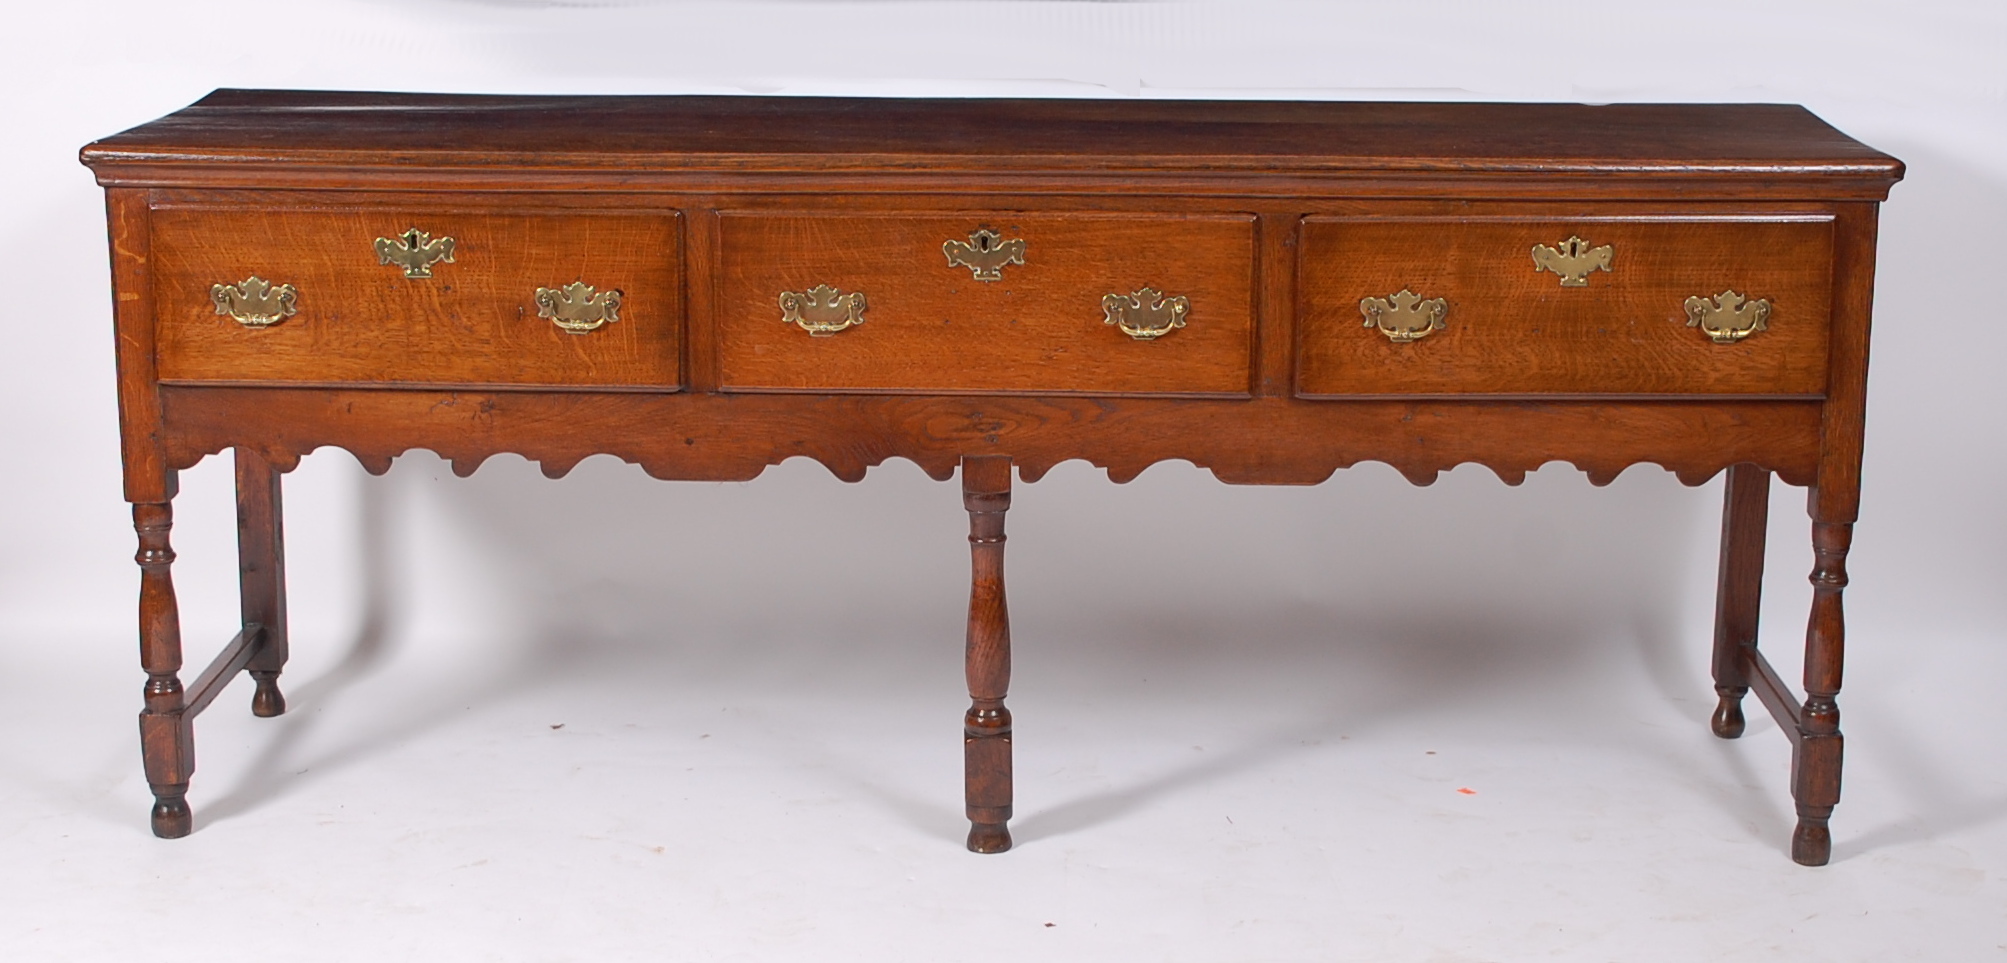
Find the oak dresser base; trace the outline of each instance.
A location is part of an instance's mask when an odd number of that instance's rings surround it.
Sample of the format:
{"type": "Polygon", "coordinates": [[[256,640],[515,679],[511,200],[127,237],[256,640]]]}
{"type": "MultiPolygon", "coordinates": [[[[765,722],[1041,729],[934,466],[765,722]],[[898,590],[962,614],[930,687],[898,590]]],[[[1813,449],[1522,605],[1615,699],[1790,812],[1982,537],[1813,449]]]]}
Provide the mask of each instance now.
{"type": "Polygon", "coordinates": [[[281,716],[288,644],[280,477],[315,448],[341,447],[379,474],[402,452],[425,447],[466,476],[495,453],[517,452],[556,478],[592,454],[614,454],[665,480],[746,480],[791,457],[811,457],[848,482],[895,456],[946,482],[959,472],[972,556],[963,729],[969,850],[996,854],[1012,847],[1011,661],[1003,560],[1012,486],[1082,457],[1124,483],[1159,461],[1184,458],[1235,484],[1315,484],[1360,461],[1386,462],[1419,485],[1464,462],[1485,465],[1509,485],[1557,460],[1606,485],[1628,466],[1651,461],[1693,486],[1727,473],[1713,653],[1714,735],[1739,738],[1751,690],[1793,743],[1794,861],[1824,865],[1840,789],[1844,566],[1858,507],[1876,215],[1902,166],[1793,107],[840,100],[811,98],[503,97],[220,91],[186,110],[84,148],[109,203],[125,491],[139,541],[143,756],[158,837],[189,834],[194,720],[241,670],[255,679],[254,714],[281,716]],[[185,687],[170,535],[177,472],[228,450],[236,462],[242,629],[185,687]],[[1814,564],[1801,700],[1755,645],[1771,477],[1808,489],[1814,564]]]}

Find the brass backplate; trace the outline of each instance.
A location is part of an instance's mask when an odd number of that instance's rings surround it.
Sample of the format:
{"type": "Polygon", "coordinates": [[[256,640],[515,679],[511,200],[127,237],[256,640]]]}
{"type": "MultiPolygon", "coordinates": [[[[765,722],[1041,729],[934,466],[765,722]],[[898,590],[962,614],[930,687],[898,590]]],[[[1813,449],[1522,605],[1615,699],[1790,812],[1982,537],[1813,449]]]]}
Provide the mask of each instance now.
{"type": "Polygon", "coordinates": [[[866,309],[866,298],[862,291],[845,294],[830,285],[820,284],[802,292],[784,291],[777,298],[783,312],[782,323],[794,324],[814,337],[827,337],[863,323],[863,314],[866,309]]]}
{"type": "Polygon", "coordinates": [[[423,279],[432,277],[432,266],[437,263],[454,263],[455,240],[451,237],[432,238],[428,233],[414,227],[394,238],[380,237],[374,240],[374,249],[379,257],[379,264],[396,265],[402,268],[407,279],[423,279]]]}
{"type": "Polygon", "coordinates": [[[1365,318],[1364,327],[1376,327],[1395,343],[1407,343],[1415,341],[1445,327],[1447,301],[1441,298],[1425,299],[1405,288],[1387,298],[1369,297],[1360,300],[1359,307],[1365,318]]]}
{"type": "Polygon", "coordinates": [[[1131,294],[1110,293],[1103,297],[1104,323],[1117,326],[1122,332],[1137,340],[1151,341],[1166,335],[1175,329],[1185,327],[1190,305],[1185,296],[1167,297],[1156,289],[1146,286],[1131,294]]]}
{"type": "Polygon", "coordinates": [[[987,229],[980,229],[970,234],[967,243],[952,239],[944,242],[942,248],[950,267],[966,266],[970,269],[975,280],[983,282],[1001,281],[1001,269],[1007,265],[1023,265],[1026,242],[1022,239],[1004,240],[1000,233],[987,229]]]}
{"type": "Polygon", "coordinates": [[[1756,332],[1766,330],[1768,317],[1772,309],[1769,299],[1751,299],[1733,290],[1728,290],[1709,298],[1697,296],[1686,299],[1684,306],[1688,319],[1687,326],[1699,328],[1716,343],[1729,344],[1741,341],[1756,332]]]}
{"type": "Polygon", "coordinates": [[[538,306],[540,318],[547,318],[564,331],[575,334],[584,334],[595,330],[607,323],[620,320],[618,313],[623,296],[620,290],[597,291],[592,285],[581,282],[573,282],[560,288],[537,288],[533,299],[538,306]]]}
{"type": "Polygon", "coordinates": [[[1560,276],[1560,285],[1566,287],[1588,287],[1588,275],[1595,271],[1611,272],[1615,248],[1610,245],[1591,246],[1579,236],[1572,236],[1554,247],[1538,243],[1532,247],[1531,254],[1537,272],[1543,270],[1550,271],[1560,276]]]}
{"type": "Polygon", "coordinates": [[[290,284],[273,284],[254,275],[236,284],[214,284],[210,293],[216,314],[229,316],[247,327],[260,328],[268,327],[296,314],[297,290],[290,284]]]}

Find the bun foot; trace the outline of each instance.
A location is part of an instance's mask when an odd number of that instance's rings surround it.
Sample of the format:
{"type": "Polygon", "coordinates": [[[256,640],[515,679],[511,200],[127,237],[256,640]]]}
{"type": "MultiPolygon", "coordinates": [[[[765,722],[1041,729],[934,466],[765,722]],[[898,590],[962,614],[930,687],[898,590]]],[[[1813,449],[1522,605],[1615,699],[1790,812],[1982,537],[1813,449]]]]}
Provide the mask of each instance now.
{"type": "Polygon", "coordinates": [[[1829,828],[1825,819],[1815,820],[1801,817],[1794,832],[1792,840],[1792,857],[1795,862],[1807,866],[1824,866],[1830,861],[1831,841],[1829,828]]]}
{"type": "Polygon", "coordinates": [[[1718,738],[1733,739],[1740,737],[1745,731],[1746,723],[1742,708],[1743,691],[1721,691],[1718,705],[1711,719],[1711,730],[1718,738]]]}
{"type": "Polygon", "coordinates": [[[1003,853],[1012,847],[1012,840],[1006,823],[972,823],[967,842],[968,850],[975,853],[990,854],[1003,853]]]}
{"type": "Polygon", "coordinates": [[[284,697],[277,684],[278,672],[252,672],[256,687],[252,704],[252,710],[255,716],[266,718],[280,716],[286,712],[286,703],[284,697]]]}
{"type": "Polygon", "coordinates": [[[183,795],[157,797],[151,813],[151,827],[155,836],[165,839],[181,838],[189,835],[192,829],[192,815],[183,795]]]}

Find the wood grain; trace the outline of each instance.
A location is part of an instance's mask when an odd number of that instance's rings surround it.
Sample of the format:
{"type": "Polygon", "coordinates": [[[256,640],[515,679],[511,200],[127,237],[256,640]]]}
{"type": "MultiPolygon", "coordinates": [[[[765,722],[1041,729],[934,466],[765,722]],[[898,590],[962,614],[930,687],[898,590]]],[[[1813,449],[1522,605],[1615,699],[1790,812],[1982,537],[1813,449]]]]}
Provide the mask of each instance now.
{"type": "Polygon", "coordinates": [[[135,503],[131,508],[139,546],[135,559],[141,570],[138,620],[142,667],[147,674],[140,723],[143,768],[155,801],[151,814],[151,830],[160,838],[179,838],[192,831],[192,814],[184,798],[194,769],[192,718],[186,711],[186,693],[178,674],[183,662],[178,603],[171,572],[175,554],[171,546],[172,504],[135,503]]]}
{"type": "Polygon", "coordinates": [[[163,462],[158,370],[150,238],[151,215],[145,190],[113,189],[107,191],[107,223],[111,265],[116,369],[124,496],[130,504],[157,504],[170,502],[177,490],[177,480],[163,462]]]}
{"type": "Polygon", "coordinates": [[[407,210],[164,209],[153,213],[160,377],[166,383],[444,384],[624,386],[673,391],[678,385],[682,311],[679,239],[675,212],[519,215],[471,214],[416,204],[407,210]],[[298,289],[298,314],[268,328],[252,329],[216,313],[209,294],[214,283],[235,284],[252,275],[298,289]],[[534,292],[579,281],[623,293],[619,320],[584,334],[570,334],[539,316],[534,292]],[[372,242],[414,227],[457,240],[455,262],[436,265],[431,279],[407,279],[397,266],[380,264],[372,242]]]}
{"type": "Polygon", "coordinates": [[[1751,667],[1756,648],[1767,530],[1770,473],[1753,465],[1731,466],[1726,477],[1719,557],[1712,665],[1718,704],[1710,723],[1714,734],[1722,738],[1736,738],[1743,734],[1746,722],[1741,703],[1751,684],[1751,667]]]}
{"type": "Polygon", "coordinates": [[[882,188],[1015,187],[1035,183],[1039,174],[1109,174],[1104,190],[1149,183],[1154,190],[1247,191],[1238,174],[1257,174],[1270,189],[1302,194],[1307,184],[1277,175],[1306,174],[1348,193],[1365,184],[1400,184],[1405,193],[1499,194],[1518,182],[1559,198],[1591,193],[1634,196],[1653,188],[1678,196],[1883,197],[1903,170],[1899,161],[1849,138],[1799,106],[1758,104],[1626,105],[952,99],[510,96],[223,90],[180,112],[84,148],[82,156],[105,184],[412,184],[499,189],[511,184],[630,190],[679,181],[682,189],[715,190],[726,178],[769,175],[756,189],[801,191],[800,173],[814,174],[816,191],[854,172],[882,188]]]}
{"type": "Polygon", "coordinates": [[[259,680],[254,711],[275,714],[287,636],[279,474],[319,447],[343,447],[375,473],[414,447],[438,452],[463,476],[497,453],[518,452],[555,478],[593,454],[616,454],[662,479],[738,480],[804,457],[853,482],[889,458],[907,458],[943,482],[960,470],[972,549],[964,787],[972,850],[1007,849],[1013,796],[1002,526],[1012,484],[1084,458],[1121,483],[1166,460],[1185,459],[1234,484],[1313,484],[1359,462],[1383,461],[1420,485],[1461,464],[1485,465],[1508,485],[1557,460],[1606,485],[1632,465],[1659,464],[1690,486],[1729,470],[1715,636],[1716,734],[1742,733],[1741,698],[1753,688],[1793,742],[1794,859],[1824,863],[1840,784],[1844,564],[1859,503],[1876,210],[1903,166],[1794,107],[1775,105],[1571,105],[485,96],[219,91],[192,107],[83,149],[108,197],[125,485],[141,547],[142,748],[160,836],[190,831],[191,717],[241,666],[259,680]],[[238,460],[242,634],[186,694],[168,536],[177,470],[232,448],[238,460]],[[1815,564],[1802,705],[1754,645],[1770,476],[1811,490],[1815,564]],[[623,291],[622,319],[590,335],[567,335],[534,315],[533,291],[576,281],[623,291]],[[1358,301],[1406,289],[1449,300],[1448,328],[1408,345],[1363,328],[1358,301]],[[820,284],[867,294],[864,325],[825,339],[783,325],[777,295],[820,284]],[[1191,299],[1187,327],[1138,343],[1103,323],[1101,296],[1149,287],[1191,299]],[[215,315],[208,290],[254,274],[299,288],[299,314],[263,331],[215,315]],[[1686,326],[1684,300],[1728,291],[1773,302],[1768,330],[1724,346],[1686,326]],[[989,284],[948,263],[940,247],[981,227],[1027,240],[1026,260],[989,284]],[[457,239],[456,260],[422,281],[377,262],[371,242],[415,228],[457,239]],[[1616,247],[1615,270],[1574,288],[1535,268],[1530,251],[1574,236],[1616,247]]]}
{"type": "Polygon", "coordinates": [[[850,482],[892,457],[907,458],[941,481],[952,477],[963,455],[1009,454],[1026,482],[1036,481],[1060,461],[1085,458],[1121,483],[1160,461],[1186,459],[1232,484],[1315,484],[1360,461],[1384,461],[1419,485],[1462,463],[1484,464],[1511,485],[1550,461],[1571,463],[1603,485],[1634,464],[1655,463],[1697,486],[1731,465],[1748,462],[1775,472],[1788,484],[1807,484],[1815,473],[1819,405],[1811,402],[1537,402],[1217,400],[793,395],[672,395],[501,392],[363,391],[171,387],[161,389],[169,430],[168,460],[181,468],[233,446],[251,446],[285,470],[320,446],[346,448],[373,472],[387,471],[394,456],[419,447],[438,453],[464,476],[501,451],[521,454],[557,478],[594,453],[612,453],[663,479],[746,480],[791,457],[809,457],[850,482]]]}
{"type": "Polygon", "coordinates": [[[289,628],[286,588],[281,474],[262,456],[252,449],[234,449],[237,508],[241,617],[245,633],[257,632],[262,640],[248,666],[256,685],[252,708],[258,717],[274,717],[283,714],[287,707],[277,681],[289,657],[289,628]]]}
{"type": "Polygon", "coordinates": [[[1390,394],[1727,394],[1818,397],[1826,390],[1833,232],[1829,219],[1726,221],[1635,220],[1604,217],[1562,221],[1449,219],[1398,220],[1310,218],[1303,227],[1298,310],[1302,351],[1298,390],[1307,395],[1390,394]],[[1730,289],[1773,302],[1767,329],[1735,344],[1716,344],[1688,322],[1683,306],[1689,296],[1711,297],[1730,289]],[[1358,304],[1363,297],[1386,298],[1403,289],[1449,302],[1445,328],[1412,343],[1398,345],[1365,324],[1358,304]],[[1530,255],[1533,244],[1557,245],[1570,236],[1615,247],[1614,271],[1590,274],[1587,287],[1563,287],[1554,273],[1538,271],[1530,255]]]}
{"type": "Polygon", "coordinates": [[[1843,745],[1837,696],[1841,686],[1845,644],[1845,630],[1842,596],[1848,582],[1846,559],[1852,540],[1852,524],[1817,522],[1811,527],[1815,564],[1809,578],[1815,592],[1807,627],[1803,679],[1806,696],[1800,716],[1799,737],[1794,746],[1792,784],[1798,819],[1792,839],[1792,859],[1804,865],[1825,865],[1831,857],[1829,819],[1840,798],[1843,745]]]}
{"type": "Polygon", "coordinates": [[[972,573],[965,655],[966,674],[971,704],[964,717],[965,773],[965,812],[971,824],[966,848],[977,853],[1001,853],[1013,845],[1007,824],[1013,813],[1012,718],[1005,704],[1011,671],[1011,643],[1003,566],[1006,537],[1004,525],[1011,498],[1011,460],[1003,456],[986,455],[963,458],[961,465],[964,506],[969,515],[972,573]]]}
{"type": "Polygon", "coordinates": [[[718,330],[722,390],[1244,395],[1248,394],[1253,310],[1253,222],[1250,216],[1059,215],[988,211],[957,215],[725,213],[722,217],[718,330]],[[831,336],[815,337],[783,321],[776,297],[783,291],[803,292],[820,283],[866,294],[865,323],[831,336]],[[1152,341],[1137,341],[1106,323],[1101,301],[1107,293],[1132,294],[1145,286],[1190,299],[1186,326],[1152,341]],[[980,227],[1026,241],[1025,264],[1003,266],[999,282],[977,282],[968,268],[948,264],[942,242],[964,241],[980,227]]]}

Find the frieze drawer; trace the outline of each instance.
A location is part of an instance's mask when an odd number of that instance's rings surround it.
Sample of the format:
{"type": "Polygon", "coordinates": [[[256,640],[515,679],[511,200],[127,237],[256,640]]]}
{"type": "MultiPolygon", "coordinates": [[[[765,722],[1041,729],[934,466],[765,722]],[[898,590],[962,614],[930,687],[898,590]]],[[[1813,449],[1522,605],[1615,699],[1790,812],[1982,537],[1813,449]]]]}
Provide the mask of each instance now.
{"type": "Polygon", "coordinates": [[[846,215],[744,212],[721,216],[720,387],[729,391],[1046,393],[1243,396],[1249,392],[1253,307],[1254,219],[1243,215],[1192,216],[1013,213],[846,215]]]}
{"type": "Polygon", "coordinates": [[[1301,395],[1742,395],[1818,397],[1826,390],[1830,334],[1832,228],[1828,218],[1741,220],[1596,219],[1558,220],[1359,219],[1312,217],[1302,227],[1299,278],[1300,363],[1297,389],[1301,395]]]}
{"type": "Polygon", "coordinates": [[[674,390],[679,382],[682,304],[679,232],[676,213],[471,214],[414,210],[248,210],[167,208],[155,212],[153,227],[160,377],[166,383],[309,383],[390,385],[594,386],[674,390]]]}

